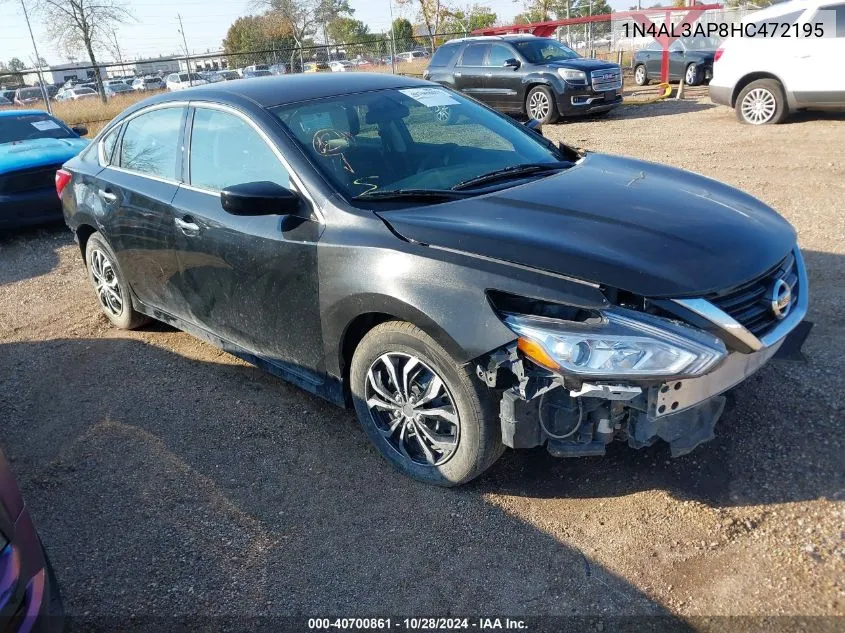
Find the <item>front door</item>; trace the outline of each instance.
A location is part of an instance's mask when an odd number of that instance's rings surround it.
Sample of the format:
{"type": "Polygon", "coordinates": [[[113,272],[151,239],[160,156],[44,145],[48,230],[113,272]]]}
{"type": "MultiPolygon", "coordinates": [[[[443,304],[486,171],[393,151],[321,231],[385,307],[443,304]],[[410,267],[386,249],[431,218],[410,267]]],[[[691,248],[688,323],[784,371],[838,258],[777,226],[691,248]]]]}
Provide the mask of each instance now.
{"type": "Polygon", "coordinates": [[[522,84],[522,74],[519,69],[512,66],[505,66],[505,61],[519,58],[514,49],[506,44],[493,43],[490,47],[485,63],[487,71],[486,83],[485,87],[488,91],[490,104],[504,111],[520,111],[523,105],[520,101],[520,92],[522,84]]]}
{"type": "Polygon", "coordinates": [[[793,93],[798,105],[845,107],[845,72],[842,68],[842,60],[845,60],[845,3],[822,6],[808,21],[809,25],[821,24],[823,28],[823,37],[810,37],[796,38],[793,43],[793,60],[789,66],[791,70],[789,78],[785,80],[789,89],[793,93]]]}
{"type": "Polygon", "coordinates": [[[317,221],[278,215],[238,216],[229,214],[221,206],[220,191],[231,185],[267,180],[294,189],[287,170],[268,142],[246,116],[231,110],[204,106],[194,109],[189,142],[187,185],[180,187],[173,202],[179,272],[178,278],[179,290],[190,310],[189,320],[204,330],[295,373],[322,372],[322,344],[318,302],[316,244],[322,225],[317,221]]]}
{"type": "MultiPolygon", "coordinates": [[[[102,216],[104,232],[114,251],[122,271],[135,295],[150,308],[166,309],[174,303],[173,278],[176,268],[173,239],[173,217],[171,203],[178,189],[178,174],[181,163],[180,141],[187,109],[181,106],[169,106],[146,111],[123,124],[123,134],[116,147],[108,158],[106,167],[97,177],[97,194],[104,209],[102,216]]],[[[111,151],[110,136],[103,145],[111,151]]]]}

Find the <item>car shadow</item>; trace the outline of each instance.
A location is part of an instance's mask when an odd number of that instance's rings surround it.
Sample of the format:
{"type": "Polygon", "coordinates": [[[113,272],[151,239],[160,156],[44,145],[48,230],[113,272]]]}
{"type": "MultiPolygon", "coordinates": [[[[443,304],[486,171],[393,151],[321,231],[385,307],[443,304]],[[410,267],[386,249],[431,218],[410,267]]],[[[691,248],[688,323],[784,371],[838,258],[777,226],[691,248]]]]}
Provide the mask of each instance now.
{"type": "Polygon", "coordinates": [[[1,232],[0,237],[0,256],[5,260],[13,258],[21,264],[14,266],[0,266],[0,286],[45,275],[53,270],[59,263],[58,250],[63,247],[73,242],[73,237],[64,224],[55,223],[42,226],[17,229],[1,232]],[[46,249],[41,246],[33,247],[30,243],[33,239],[48,240],[50,244],[49,253],[45,256],[46,249]]]}
{"type": "Polygon", "coordinates": [[[810,121],[836,121],[845,122],[845,110],[802,110],[791,114],[783,124],[798,124],[810,121]]]}
{"type": "Polygon", "coordinates": [[[195,360],[134,339],[111,338],[0,344],[0,372],[9,379],[0,386],[3,444],[57,571],[70,620],[68,630],[117,630],[133,615],[132,630],[162,630],[162,617],[177,613],[198,626],[221,616],[239,616],[235,630],[244,630],[254,616],[302,616],[294,630],[305,630],[305,616],[381,614],[560,616],[553,630],[618,630],[625,620],[659,622],[661,631],[694,630],[641,590],[578,550],[485,499],[483,485],[449,490],[418,484],[397,473],[374,451],[354,417],[226,355],[219,363],[195,360]]]}
{"type": "Polygon", "coordinates": [[[630,100],[624,101],[622,105],[602,116],[593,118],[600,120],[652,118],[662,116],[671,116],[703,111],[718,107],[714,104],[685,99],[676,100],[673,97],[649,103],[640,103],[630,100]]]}

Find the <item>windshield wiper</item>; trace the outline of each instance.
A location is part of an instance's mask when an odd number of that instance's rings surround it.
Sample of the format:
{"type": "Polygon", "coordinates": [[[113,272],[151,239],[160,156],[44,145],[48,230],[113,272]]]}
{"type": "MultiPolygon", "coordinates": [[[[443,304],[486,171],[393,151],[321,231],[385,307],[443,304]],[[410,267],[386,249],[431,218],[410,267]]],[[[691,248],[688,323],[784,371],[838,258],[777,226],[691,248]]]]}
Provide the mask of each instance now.
{"type": "Polygon", "coordinates": [[[453,200],[467,197],[469,194],[447,189],[398,189],[396,190],[376,190],[367,192],[354,196],[352,200],[368,199],[391,200],[453,200]]]}
{"type": "Polygon", "coordinates": [[[559,162],[541,163],[531,163],[515,165],[490,172],[461,182],[452,187],[452,191],[459,191],[502,180],[520,177],[531,174],[549,171],[556,171],[572,167],[574,163],[567,161],[557,161],[559,162]]]}

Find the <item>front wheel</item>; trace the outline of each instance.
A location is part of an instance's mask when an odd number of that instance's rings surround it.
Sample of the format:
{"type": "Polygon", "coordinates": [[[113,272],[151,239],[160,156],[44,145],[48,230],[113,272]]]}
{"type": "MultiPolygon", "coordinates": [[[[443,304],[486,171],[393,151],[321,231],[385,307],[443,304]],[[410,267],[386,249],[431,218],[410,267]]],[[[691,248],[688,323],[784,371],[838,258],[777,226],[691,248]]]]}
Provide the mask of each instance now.
{"type": "Polygon", "coordinates": [[[695,64],[689,64],[686,69],[684,79],[685,83],[690,86],[696,86],[700,84],[702,80],[702,74],[701,70],[699,66],[695,64]]]}
{"type": "Polygon", "coordinates": [[[526,99],[526,112],[529,117],[538,120],[543,124],[554,123],[558,118],[558,113],[554,96],[549,88],[545,86],[536,86],[529,91],[526,99]]]}
{"type": "Polygon", "coordinates": [[[407,322],[392,321],[375,326],[360,342],[354,353],[350,370],[351,388],[357,415],[369,438],[384,457],[401,472],[422,482],[444,486],[452,486],[466,483],[488,469],[502,453],[498,416],[487,388],[468,370],[454,361],[437,342],[417,327],[407,322]]]}
{"type": "Polygon", "coordinates": [[[763,79],[749,83],[739,94],[735,106],[737,117],[741,122],[754,125],[775,124],[783,122],[789,113],[786,104],[786,98],[781,85],[778,81],[771,79],[763,79]]]}

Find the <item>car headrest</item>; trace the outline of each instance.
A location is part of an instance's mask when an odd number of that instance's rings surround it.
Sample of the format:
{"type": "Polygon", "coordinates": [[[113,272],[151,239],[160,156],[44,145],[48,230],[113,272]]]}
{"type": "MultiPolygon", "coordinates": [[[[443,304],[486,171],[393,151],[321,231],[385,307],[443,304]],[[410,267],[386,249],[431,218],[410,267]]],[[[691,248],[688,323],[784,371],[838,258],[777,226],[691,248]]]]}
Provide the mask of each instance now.
{"type": "Polygon", "coordinates": [[[365,118],[366,124],[378,124],[393,121],[407,117],[409,114],[409,110],[406,106],[387,97],[382,97],[369,104],[365,118]]]}

